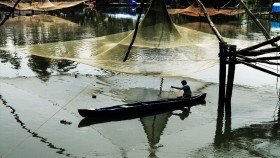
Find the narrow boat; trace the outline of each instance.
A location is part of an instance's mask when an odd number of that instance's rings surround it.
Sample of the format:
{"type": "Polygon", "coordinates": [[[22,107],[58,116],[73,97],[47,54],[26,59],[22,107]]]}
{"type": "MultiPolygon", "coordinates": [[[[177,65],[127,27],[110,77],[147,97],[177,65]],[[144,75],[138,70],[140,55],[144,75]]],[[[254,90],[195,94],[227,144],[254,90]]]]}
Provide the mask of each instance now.
{"type": "Polygon", "coordinates": [[[161,100],[157,101],[142,102],[129,104],[125,104],[108,107],[97,109],[78,109],[79,114],[83,117],[88,118],[106,118],[110,119],[115,118],[120,119],[131,116],[138,117],[155,113],[160,112],[170,111],[179,109],[183,109],[185,107],[189,107],[200,104],[205,104],[206,93],[202,93],[194,96],[188,99],[177,99],[179,98],[161,100]]]}

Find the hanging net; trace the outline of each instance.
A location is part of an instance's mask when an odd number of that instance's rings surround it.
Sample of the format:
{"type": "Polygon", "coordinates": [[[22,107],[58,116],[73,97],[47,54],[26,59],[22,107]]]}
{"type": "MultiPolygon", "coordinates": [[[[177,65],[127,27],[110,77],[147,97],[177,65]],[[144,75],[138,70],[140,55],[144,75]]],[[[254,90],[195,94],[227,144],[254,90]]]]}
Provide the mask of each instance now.
{"type": "MultiPolygon", "coordinates": [[[[124,63],[123,61],[131,41],[134,31],[87,39],[59,42],[38,44],[34,45],[25,45],[21,46],[11,45],[1,49],[8,50],[14,52],[22,52],[49,58],[66,59],[113,71],[129,73],[136,73],[150,75],[172,76],[179,75],[186,75],[206,69],[215,65],[218,63],[219,42],[215,35],[200,32],[175,25],[171,20],[168,13],[163,0],[157,0],[152,2],[150,7],[142,21],[139,25],[138,33],[133,46],[129,54],[128,60],[124,63]]],[[[225,39],[226,41],[232,44],[237,44],[239,47],[253,45],[247,41],[242,41],[225,39]]],[[[11,21],[7,21],[5,25],[15,25],[11,21]]],[[[16,23],[16,25],[20,25],[20,23],[16,23]]],[[[23,17],[16,17],[19,19],[23,17]]],[[[26,27],[20,27],[24,29],[26,27]]]]}
{"type": "MultiPolygon", "coordinates": [[[[190,16],[204,16],[204,14],[201,9],[197,2],[194,3],[188,7],[184,9],[173,9],[169,10],[169,14],[184,14],[190,16]]],[[[245,11],[243,10],[239,10],[233,9],[229,10],[225,9],[216,9],[213,7],[208,6],[206,9],[207,12],[209,16],[218,15],[218,14],[227,15],[235,15],[243,13],[245,13],[245,11]]]]}
{"type": "MultiPolygon", "coordinates": [[[[58,2],[50,2],[49,0],[45,0],[41,2],[26,2],[23,0],[17,5],[16,9],[19,10],[27,10],[44,11],[48,11],[55,10],[72,7],[81,4],[85,2],[81,0],[77,1],[58,2]]],[[[9,1],[1,2],[0,0],[0,4],[4,5],[8,7],[14,7],[15,3],[14,1],[9,1]]]]}

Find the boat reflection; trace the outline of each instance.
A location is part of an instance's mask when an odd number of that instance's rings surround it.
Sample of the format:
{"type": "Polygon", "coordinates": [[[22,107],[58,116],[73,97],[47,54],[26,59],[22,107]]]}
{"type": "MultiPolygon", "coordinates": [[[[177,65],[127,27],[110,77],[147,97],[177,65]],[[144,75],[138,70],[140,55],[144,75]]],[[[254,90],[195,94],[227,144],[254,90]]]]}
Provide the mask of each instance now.
{"type": "MultiPolygon", "coordinates": [[[[169,120],[171,116],[177,116],[181,118],[183,120],[189,116],[190,112],[190,107],[182,109],[181,109],[174,111],[169,111],[160,113],[160,112],[152,114],[151,112],[150,115],[140,116],[133,115],[120,118],[112,119],[108,118],[98,119],[84,119],[79,123],[79,127],[83,127],[92,125],[102,123],[113,121],[120,121],[124,119],[132,119],[139,118],[140,123],[141,123],[144,130],[145,136],[146,134],[148,144],[149,146],[147,150],[149,151],[149,156],[147,157],[153,158],[158,157],[157,155],[158,149],[162,147],[160,143],[160,138],[163,133],[163,132],[167,125],[168,121],[169,120]],[[178,112],[181,111],[180,113],[178,112]]],[[[125,151],[123,155],[126,155],[125,151]]]]}
{"type": "MultiPolygon", "coordinates": [[[[172,116],[172,115],[180,117],[181,120],[183,120],[189,116],[190,112],[190,107],[184,107],[186,108],[175,109],[169,110],[170,111],[165,110],[154,112],[156,111],[150,112],[148,112],[144,114],[135,114],[125,115],[117,117],[98,117],[94,118],[94,117],[89,118],[85,118],[81,120],[78,126],[78,128],[89,126],[96,124],[99,124],[109,122],[118,121],[129,120],[138,118],[142,119],[146,117],[148,117],[160,115],[166,113],[172,116]],[[180,113],[174,113],[175,110],[178,111],[178,110],[183,111],[180,113]]],[[[204,105],[206,104],[205,101],[197,105],[204,105]]]]}

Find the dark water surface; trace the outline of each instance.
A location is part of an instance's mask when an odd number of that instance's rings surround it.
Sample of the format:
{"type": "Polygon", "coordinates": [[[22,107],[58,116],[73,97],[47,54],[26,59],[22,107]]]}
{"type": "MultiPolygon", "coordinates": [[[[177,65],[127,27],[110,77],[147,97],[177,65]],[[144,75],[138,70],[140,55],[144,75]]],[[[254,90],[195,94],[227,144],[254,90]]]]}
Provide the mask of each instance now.
{"type": "MultiPolygon", "coordinates": [[[[237,66],[235,85],[233,93],[232,114],[230,118],[217,118],[218,82],[218,68],[214,67],[188,76],[167,77],[143,75],[123,74],[85,65],[69,60],[48,58],[6,50],[0,50],[0,157],[16,158],[21,157],[113,157],[148,157],[152,158],[159,157],[274,157],[280,157],[279,126],[280,111],[278,104],[278,79],[244,66],[237,66]],[[94,124],[81,128],[77,128],[82,119],[76,111],[80,108],[96,108],[125,103],[147,100],[153,100],[180,95],[179,91],[171,91],[170,86],[175,85],[180,86],[180,79],[187,79],[194,93],[207,92],[206,104],[193,107],[190,114],[183,113],[179,110],[162,114],[129,120],[94,124]],[[64,119],[72,124],[63,124],[59,122],[64,119]],[[96,99],[92,99],[92,95],[97,95],[96,99]]],[[[7,47],[15,45],[32,45],[42,43],[51,43],[101,37],[109,35],[128,31],[134,28],[137,15],[134,9],[128,8],[123,9],[113,8],[108,10],[97,11],[88,9],[77,11],[75,15],[61,14],[54,16],[42,16],[31,18],[13,19],[0,28],[0,47],[7,47]]],[[[244,15],[238,16],[216,16],[212,18],[223,37],[238,39],[246,41],[257,42],[266,40],[261,33],[248,17],[244,15]]],[[[207,33],[212,33],[204,19],[190,17],[183,15],[171,15],[172,20],[178,25],[207,33]]],[[[276,36],[280,32],[278,22],[267,18],[260,20],[272,36],[276,36]]]]}

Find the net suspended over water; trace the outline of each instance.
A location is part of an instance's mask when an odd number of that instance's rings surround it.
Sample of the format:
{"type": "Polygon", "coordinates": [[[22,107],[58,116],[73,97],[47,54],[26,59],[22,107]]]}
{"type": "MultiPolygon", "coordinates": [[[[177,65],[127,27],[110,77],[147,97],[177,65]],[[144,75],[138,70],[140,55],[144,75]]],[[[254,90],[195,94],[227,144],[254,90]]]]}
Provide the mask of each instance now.
{"type": "MultiPolygon", "coordinates": [[[[44,11],[48,11],[55,10],[72,7],[81,4],[85,2],[82,0],[76,1],[78,0],[72,1],[68,1],[70,0],[63,2],[51,2],[48,0],[33,1],[21,0],[21,2],[17,5],[16,9],[19,10],[27,10],[44,11]]],[[[7,1],[1,2],[0,0],[0,4],[10,7],[14,7],[15,3],[14,1],[10,0],[11,1],[7,1]]]]}
{"type": "MultiPolygon", "coordinates": [[[[139,26],[138,33],[130,53],[127,61],[123,62],[124,58],[133,35],[133,32],[126,32],[95,38],[60,42],[31,45],[17,46],[12,45],[1,49],[9,50],[15,52],[21,52],[28,53],[49,58],[53,58],[66,59],[114,71],[130,73],[153,74],[162,75],[186,75],[206,69],[213,66],[218,63],[219,42],[217,38],[213,35],[200,32],[177,26],[171,20],[169,16],[165,5],[164,0],[154,0],[139,26]]],[[[232,41],[227,39],[226,41],[232,44],[236,44],[241,47],[251,45],[243,41],[232,41]]],[[[5,25],[9,25],[10,21],[7,21],[5,25]]],[[[25,27],[20,28],[25,29],[25,27]]]]}
{"type": "MultiPolygon", "coordinates": [[[[195,2],[188,7],[184,9],[175,9],[169,10],[169,14],[183,14],[191,16],[204,16],[204,14],[201,9],[197,2],[195,2]]],[[[230,9],[215,9],[214,7],[208,6],[207,6],[206,10],[209,16],[218,15],[218,14],[229,15],[234,15],[244,13],[246,12],[244,10],[230,9]]]]}

